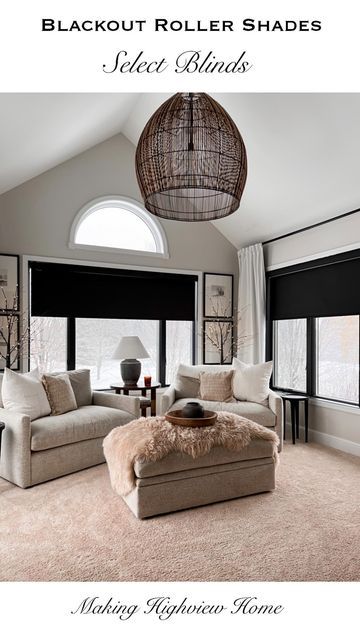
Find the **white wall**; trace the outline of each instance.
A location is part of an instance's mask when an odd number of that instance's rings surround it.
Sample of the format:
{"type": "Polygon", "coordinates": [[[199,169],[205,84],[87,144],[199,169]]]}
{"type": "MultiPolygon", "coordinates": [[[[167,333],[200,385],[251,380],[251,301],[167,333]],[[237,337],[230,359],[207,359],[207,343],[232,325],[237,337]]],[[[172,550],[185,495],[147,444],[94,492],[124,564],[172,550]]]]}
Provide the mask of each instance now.
{"type": "MultiPolygon", "coordinates": [[[[360,247],[360,212],[337,221],[289,237],[264,246],[266,269],[278,268],[318,257],[350,250],[360,247]]],[[[344,409],[338,404],[314,399],[310,402],[309,426],[312,431],[311,436],[316,441],[360,455],[360,410],[356,408],[344,409]]]]}
{"type": "Polygon", "coordinates": [[[360,213],[357,213],[341,219],[289,237],[269,244],[264,246],[265,261],[267,268],[278,268],[284,265],[294,262],[300,262],[306,259],[312,259],[322,256],[320,254],[338,253],[360,247],[360,213]]]}
{"type": "Polygon", "coordinates": [[[237,256],[235,247],[210,223],[185,223],[161,220],[168,240],[170,256],[168,260],[150,257],[142,258],[121,254],[117,252],[106,253],[92,250],[72,249],[68,247],[70,228],[76,214],[83,205],[94,198],[105,195],[123,195],[142,201],[135,175],[135,148],[123,135],[119,134],[81,154],[0,196],[0,252],[14,253],[72,259],[176,269],[237,273],[237,256]]]}

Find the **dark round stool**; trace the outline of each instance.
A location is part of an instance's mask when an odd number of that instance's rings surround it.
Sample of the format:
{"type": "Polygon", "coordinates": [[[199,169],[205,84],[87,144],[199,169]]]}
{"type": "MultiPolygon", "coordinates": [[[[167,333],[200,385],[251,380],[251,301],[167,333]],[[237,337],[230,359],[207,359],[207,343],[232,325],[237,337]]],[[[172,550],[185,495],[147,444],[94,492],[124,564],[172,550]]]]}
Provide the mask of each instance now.
{"type": "Polygon", "coordinates": [[[302,395],[291,394],[282,395],[284,414],[284,441],[286,438],[286,401],[290,402],[291,414],[292,436],[292,441],[294,445],[297,437],[299,439],[299,410],[300,402],[304,402],[305,433],[305,442],[308,442],[308,405],[309,397],[302,395]]]}

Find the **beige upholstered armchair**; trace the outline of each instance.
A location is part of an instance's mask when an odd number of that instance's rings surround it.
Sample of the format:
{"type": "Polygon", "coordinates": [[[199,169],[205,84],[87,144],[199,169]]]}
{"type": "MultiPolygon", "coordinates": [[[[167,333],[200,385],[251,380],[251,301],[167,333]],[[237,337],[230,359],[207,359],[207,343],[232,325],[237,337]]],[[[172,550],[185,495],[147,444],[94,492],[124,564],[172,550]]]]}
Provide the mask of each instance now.
{"type": "Polygon", "coordinates": [[[3,409],[0,392],[0,421],[6,424],[2,435],[0,475],[7,480],[24,488],[104,462],[102,445],[104,437],[115,427],[125,424],[140,416],[140,398],[123,396],[100,392],[92,392],[92,403],[60,415],[42,417],[32,421],[29,416],[3,409]]]}
{"type": "MultiPolygon", "coordinates": [[[[283,410],[281,397],[270,389],[266,402],[262,403],[235,400],[231,402],[218,402],[211,400],[201,401],[202,405],[207,409],[214,411],[228,411],[249,419],[276,432],[279,438],[279,451],[282,451],[283,441],[283,410]]],[[[199,400],[198,393],[198,378],[200,372],[227,370],[231,370],[231,365],[189,365],[185,367],[180,365],[173,384],[160,396],[160,413],[164,415],[167,411],[182,409],[187,402],[194,400],[199,400]]]]}

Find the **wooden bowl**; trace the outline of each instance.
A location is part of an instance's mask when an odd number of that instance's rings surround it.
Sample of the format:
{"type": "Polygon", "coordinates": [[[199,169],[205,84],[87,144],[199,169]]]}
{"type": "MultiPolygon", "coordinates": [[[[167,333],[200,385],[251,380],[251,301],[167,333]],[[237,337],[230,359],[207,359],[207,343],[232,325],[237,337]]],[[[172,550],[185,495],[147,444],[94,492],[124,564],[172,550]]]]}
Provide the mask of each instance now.
{"type": "Polygon", "coordinates": [[[176,411],[171,411],[164,415],[167,421],[178,426],[198,428],[199,427],[205,427],[209,426],[214,425],[217,419],[217,414],[218,413],[206,410],[204,412],[204,416],[200,418],[186,418],[182,416],[182,410],[174,410],[176,411]]]}

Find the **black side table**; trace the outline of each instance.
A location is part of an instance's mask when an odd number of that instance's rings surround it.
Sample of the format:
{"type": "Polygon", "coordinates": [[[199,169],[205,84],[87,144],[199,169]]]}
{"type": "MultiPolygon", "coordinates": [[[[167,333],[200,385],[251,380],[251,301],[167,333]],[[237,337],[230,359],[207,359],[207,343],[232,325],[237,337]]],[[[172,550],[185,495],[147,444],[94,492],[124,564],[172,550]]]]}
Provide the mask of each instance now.
{"type": "Polygon", "coordinates": [[[289,401],[291,410],[292,438],[293,445],[295,443],[297,438],[299,438],[299,410],[300,402],[304,402],[305,431],[305,442],[308,443],[308,405],[309,397],[302,395],[291,394],[282,395],[284,414],[284,441],[286,438],[286,401],[289,401]]]}
{"type": "Polygon", "coordinates": [[[0,453],[1,451],[1,445],[2,431],[3,431],[5,427],[5,423],[1,422],[0,423],[0,453]]]}

